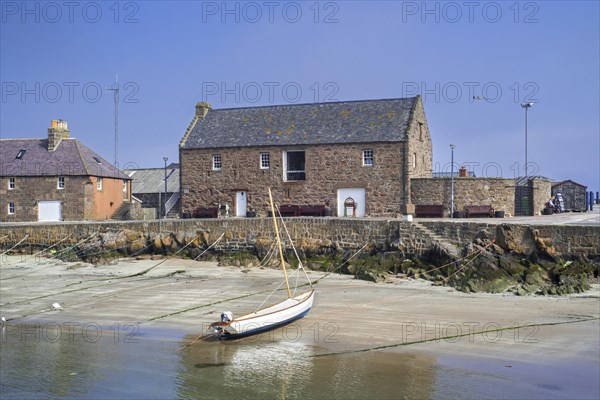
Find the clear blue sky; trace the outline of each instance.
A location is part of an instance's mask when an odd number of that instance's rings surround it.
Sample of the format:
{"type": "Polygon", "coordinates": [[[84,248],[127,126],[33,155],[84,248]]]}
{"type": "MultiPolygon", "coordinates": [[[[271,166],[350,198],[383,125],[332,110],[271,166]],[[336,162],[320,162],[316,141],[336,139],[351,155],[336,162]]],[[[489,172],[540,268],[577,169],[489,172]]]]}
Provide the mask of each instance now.
{"type": "Polygon", "coordinates": [[[525,114],[519,103],[531,100],[528,129],[530,172],[558,180],[571,179],[600,191],[600,9],[598,1],[480,2],[377,2],[355,1],[323,2],[163,2],[157,1],[115,2],[36,2],[2,1],[0,28],[1,137],[45,137],[51,119],[67,119],[72,135],[109,160],[113,160],[113,95],[96,90],[110,86],[118,72],[121,88],[119,165],[161,166],[163,156],[178,160],[178,144],[194,114],[195,102],[206,99],[215,108],[337,100],[393,98],[422,94],[433,140],[436,171],[449,167],[450,143],[455,143],[455,162],[472,165],[477,175],[514,177],[525,159],[525,114]],[[473,101],[472,95],[487,97],[489,101],[473,101]]]}

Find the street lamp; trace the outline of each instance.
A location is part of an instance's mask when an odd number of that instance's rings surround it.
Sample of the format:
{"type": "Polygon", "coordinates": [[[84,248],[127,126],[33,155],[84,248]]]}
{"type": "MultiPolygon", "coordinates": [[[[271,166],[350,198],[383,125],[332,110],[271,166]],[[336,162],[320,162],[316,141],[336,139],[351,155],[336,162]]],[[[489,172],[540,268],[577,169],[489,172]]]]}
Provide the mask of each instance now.
{"type": "Polygon", "coordinates": [[[163,157],[164,163],[164,191],[165,195],[164,200],[164,216],[166,219],[167,209],[166,211],[167,193],[167,165],[168,157],[163,157]]]}
{"type": "Polygon", "coordinates": [[[533,103],[523,103],[522,102],[521,107],[525,109],[525,168],[525,183],[527,186],[528,182],[528,109],[533,106],[533,103]]]}
{"type": "Polygon", "coordinates": [[[454,218],[454,152],[455,146],[454,144],[450,144],[451,152],[451,218],[454,218]]]}

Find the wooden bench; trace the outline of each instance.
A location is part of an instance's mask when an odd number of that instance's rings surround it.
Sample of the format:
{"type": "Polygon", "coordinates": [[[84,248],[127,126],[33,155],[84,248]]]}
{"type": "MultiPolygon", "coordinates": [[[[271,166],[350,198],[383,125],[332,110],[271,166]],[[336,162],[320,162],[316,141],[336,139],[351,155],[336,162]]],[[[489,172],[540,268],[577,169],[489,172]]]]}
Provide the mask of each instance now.
{"type": "Polygon", "coordinates": [[[193,213],[193,218],[217,218],[218,216],[218,211],[219,211],[217,207],[213,207],[215,208],[197,208],[193,213]]]}
{"type": "Polygon", "coordinates": [[[476,216],[489,217],[493,217],[494,215],[494,211],[491,205],[469,205],[465,207],[466,218],[470,218],[476,216]]]}
{"type": "Polygon", "coordinates": [[[284,205],[279,206],[279,212],[282,216],[293,217],[300,216],[300,206],[296,205],[282,204],[284,205]]]}
{"type": "Polygon", "coordinates": [[[325,210],[325,206],[323,205],[301,205],[300,208],[300,215],[305,216],[324,216],[325,210]]]}
{"type": "Polygon", "coordinates": [[[415,205],[415,217],[438,217],[443,218],[444,214],[444,205],[415,205]]]}

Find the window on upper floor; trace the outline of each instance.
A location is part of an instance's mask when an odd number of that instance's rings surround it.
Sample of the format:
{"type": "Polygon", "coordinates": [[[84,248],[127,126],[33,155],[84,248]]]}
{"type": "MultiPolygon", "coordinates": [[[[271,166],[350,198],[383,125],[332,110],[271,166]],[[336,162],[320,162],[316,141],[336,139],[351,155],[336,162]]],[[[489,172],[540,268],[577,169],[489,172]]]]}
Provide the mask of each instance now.
{"type": "Polygon", "coordinates": [[[127,180],[123,180],[123,187],[122,189],[124,193],[127,193],[127,180]]]}
{"type": "Polygon", "coordinates": [[[216,171],[220,171],[222,168],[222,162],[221,155],[213,155],[212,158],[212,169],[216,171]]]}
{"type": "Polygon", "coordinates": [[[417,153],[413,153],[412,158],[412,167],[414,170],[417,166],[417,153]]]}
{"type": "Polygon", "coordinates": [[[283,153],[284,159],[284,181],[305,181],[305,151],[286,151],[283,153]]]}
{"type": "Polygon", "coordinates": [[[270,153],[261,153],[260,156],[260,168],[263,169],[269,169],[270,167],[270,153]]]}
{"type": "Polygon", "coordinates": [[[103,179],[102,177],[98,177],[97,180],[97,190],[101,191],[102,189],[103,191],[103,179]]]}
{"type": "Polygon", "coordinates": [[[15,178],[13,177],[9,177],[8,180],[8,190],[14,190],[15,188],[15,178]]]}
{"type": "Polygon", "coordinates": [[[59,176],[57,180],[57,189],[64,189],[65,187],[65,177],[63,176],[59,176]]]}
{"type": "Polygon", "coordinates": [[[373,150],[363,150],[363,166],[373,166],[374,164],[374,155],[373,150]]]}

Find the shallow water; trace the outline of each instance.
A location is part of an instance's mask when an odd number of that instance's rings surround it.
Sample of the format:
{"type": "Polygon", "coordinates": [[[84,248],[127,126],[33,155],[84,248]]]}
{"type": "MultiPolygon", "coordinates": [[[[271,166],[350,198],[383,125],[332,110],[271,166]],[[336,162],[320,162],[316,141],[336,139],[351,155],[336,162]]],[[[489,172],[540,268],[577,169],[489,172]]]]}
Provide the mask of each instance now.
{"type": "Polygon", "coordinates": [[[564,362],[557,366],[520,363],[508,365],[487,359],[443,357],[399,351],[354,353],[321,356],[327,349],[288,341],[278,341],[266,335],[235,341],[197,341],[192,346],[181,348],[196,338],[177,331],[115,325],[111,326],[65,324],[60,326],[53,324],[14,324],[1,328],[0,357],[0,397],[4,399],[45,398],[79,399],[84,398],[136,398],[153,399],[176,398],[215,399],[359,399],[532,398],[598,398],[598,365],[583,365],[564,362]]]}

